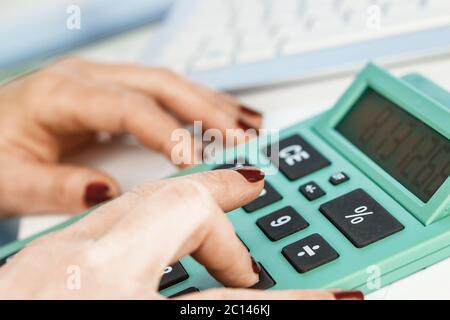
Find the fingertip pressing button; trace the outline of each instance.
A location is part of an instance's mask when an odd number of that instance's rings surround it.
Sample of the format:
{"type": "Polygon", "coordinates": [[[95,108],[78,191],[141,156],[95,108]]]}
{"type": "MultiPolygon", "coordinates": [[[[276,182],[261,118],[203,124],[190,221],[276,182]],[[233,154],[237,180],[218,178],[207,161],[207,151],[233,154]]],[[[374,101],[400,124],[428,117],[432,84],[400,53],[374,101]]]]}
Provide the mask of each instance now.
{"type": "Polygon", "coordinates": [[[259,282],[254,285],[248,289],[253,289],[264,290],[268,289],[274,286],[276,283],[273,279],[269,274],[265,268],[259,263],[259,265],[261,269],[259,276],[260,278],[259,282]]]}
{"type": "Polygon", "coordinates": [[[250,213],[267,206],[282,199],[282,196],[273,188],[271,184],[266,181],[265,180],[265,185],[259,196],[254,200],[248,204],[242,207],[248,213],[250,213]]]}

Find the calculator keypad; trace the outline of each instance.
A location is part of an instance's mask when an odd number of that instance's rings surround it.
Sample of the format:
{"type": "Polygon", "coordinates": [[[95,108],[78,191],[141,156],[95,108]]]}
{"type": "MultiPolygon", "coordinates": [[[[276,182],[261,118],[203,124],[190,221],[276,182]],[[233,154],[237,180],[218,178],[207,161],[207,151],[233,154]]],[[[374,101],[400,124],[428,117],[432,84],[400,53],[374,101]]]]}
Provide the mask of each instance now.
{"type": "Polygon", "coordinates": [[[266,153],[274,163],[278,165],[281,172],[290,180],[295,180],[305,176],[325,167],[331,164],[329,160],[327,159],[299,135],[295,135],[279,141],[279,154],[272,154],[271,146],[267,148],[266,153]]]}
{"type": "Polygon", "coordinates": [[[309,271],[334,260],[338,258],[339,254],[329,245],[323,237],[316,233],[291,244],[283,248],[282,253],[295,269],[300,273],[304,273],[309,271]]]}
{"type": "Polygon", "coordinates": [[[276,241],[288,236],[296,232],[304,229],[309,226],[308,222],[298,213],[292,207],[288,206],[283,208],[261,218],[256,221],[258,226],[271,241],[276,241]]]}
{"type": "MultiPolygon", "coordinates": [[[[391,215],[379,204],[362,189],[357,189],[321,205],[319,210],[357,247],[361,248],[401,230],[405,227],[391,215]]],[[[290,180],[296,180],[332,164],[299,135],[294,135],[279,142],[280,151],[279,156],[275,159],[268,153],[274,163],[279,165],[280,171],[290,180]]],[[[339,253],[317,232],[283,247],[281,252],[284,257],[298,273],[305,273],[331,262],[339,258],[339,253]]],[[[292,206],[286,206],[256,220],[256,224],[270,241],[277,241],[307,228],[309,224],[292,206]]],[[[258,198],[242,207],[247,213],[251,213],[277,202],[283,198],[281,194],[277,192],[269,182],[265,181],[265,186],[258,198]]],[[[179,262],[168,268],[161,281],[160,290],[164,289],[185,280],[190,277],[179,262]]],[[[303,196],[309,201],[314,201],[327,194],[315,181],[310,181],[301,185],[298,189],[303,196]]],[[[261,266],[260,281],[250,288],[265,290],[273,287],[276,283],[263,266],[261,266]]],[[[331,175],[328,180],[332,185],[336,186],[350,179],[346,173],[341,171],[331,175]]],[[[234,163],[221,165],[214,169],[228,169],[250,164],[243,158],[238,158],[234,163]]],[[[200,291],[194,287],[190,287],[171,296],[176,297],[185,294],[200,291]]]]}
{"type": "Polygon", "coordinates": [[[174,264],[165,268],[164,272],[163,270],[163,275],[160,283],[159,290],[162,290],[185,280],[189,278],[188,274],[180,262],[178,262],[174,264]]]}
{"type": "Polygon", "coordinates": [[[405,227],[398,221],[367,193],[361,189],[357,189],[353,191],[321,205],[320,210],[356,247],[361,248],[393,234],[403,229],[405,227]]]}
{"type": "Polygon", "coordinates": [[[265,180],[265,185],[258,198],[257,198],[250,203],[242,207],[248,213],[250,213],[267,206],[278,201],[282,199],[282,197],[271,185],[271,184],[266,181],[265,180]]]}
{"type": "Polygon", "coordinates": [[[313,181],[311,181],[307,183],[300,186],[299,190],[303,195],[304,197],[310,201],[316,200],[317,199],[325,195],[326,193],[313,181]]]}

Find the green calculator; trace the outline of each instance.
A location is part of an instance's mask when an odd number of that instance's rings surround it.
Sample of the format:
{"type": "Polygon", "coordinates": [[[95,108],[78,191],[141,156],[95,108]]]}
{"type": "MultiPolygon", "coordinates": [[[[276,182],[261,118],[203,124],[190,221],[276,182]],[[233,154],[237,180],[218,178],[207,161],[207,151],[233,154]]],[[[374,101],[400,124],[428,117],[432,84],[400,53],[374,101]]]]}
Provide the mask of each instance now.
{"type": "MultiPolygon", "coordinates": [[[[261,167],[276,173],[267,175],[264,190],[254,201],[227,214],[239,237],[262,268],[260,282],[253,287],[259,289],[311,289],[332,288],[357,289],[367,293],[407,276],[450,256],[450,94],[420,75],[412,74],[397,78],[373,64],[368,64],[330,111],[281,131],[276,142],[278,152],[272,153],[269,145],[257,150],[258,156],[246,153],[247,147],[259,142],[258,138],[235,149],[235,156],[223,165],[204,164],[183,172],[183,174],[247,164],[261,167]],[[262,167],[258,159],[268,159],[262,167]]],[[[190,257],[186,257],[164,270],[160,286],[161,294],[172,296],[221,286],[205,269],[190,257]]],[[[34,237],[16,242],[0,248],[0,256],[5,260],[19,250],[27,243],[45,232],[34,237]]],[[[66,226],[83,216],[79,216],[46,232],[66,226]]]]}

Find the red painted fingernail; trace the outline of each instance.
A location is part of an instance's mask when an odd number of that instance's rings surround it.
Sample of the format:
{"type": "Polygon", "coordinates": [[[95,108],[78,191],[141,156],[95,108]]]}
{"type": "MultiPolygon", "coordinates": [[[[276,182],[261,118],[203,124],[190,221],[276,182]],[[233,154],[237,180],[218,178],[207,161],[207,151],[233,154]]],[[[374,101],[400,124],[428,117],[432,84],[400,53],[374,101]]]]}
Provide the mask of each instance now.
{"type": "Polygon", "coordinates": [[[239,119],[237,122],[238,127],[244,130],[245,131],[249,130],[250,129],[254,129],[253,127],[248,124],[245,120],[239,119]]]}
{"type": "Polygon", "coordinates": [[[254,127],[249,124],[244,120],[243,119],[239,119],[237,122],[237,126],[243,130],[245,131],[250,130],[254,130],[256,135],[259,135],[259,129],[254,127]]]}
{"type": "Polygon", "coordinates": [[[264,179],[265,175],[263,171],[261,170],[250,167],[238,167],[238,168],[231,169],[234,170],[239,173],[246,178],[247,181],[252,183],[260,181],[264,179]]]}
{"type": "Polygon", "coordinates": [[[254,272],[255,273],[259,275],[261,272],[261,268],[259,264],[255,261],[253,257],[251,257],[251,260],[252,268],[254,272]]]}
{"type": "Polygon", "coordinates": [[[86,187],[85,194],[85,202],[89,207],[92,206],[96,205],[108,200],[112,199],[112,196],[110,194],[110,189],[108,185],[104,183],[91,183],[86,187]]]}
{"type": "Polygon", "coordinates": [[[335,299],[338,300],[364,300],[364,294],[360,291],[355,291],[345,291],[335,292],[334,295],[335,299]]]}
{"type": "Polygon", "coordinates": [[[259,112],[255,110],[244,105],[240,105],[240,108],[241,112],[251,116],[257,116],[262,117],[262,114],[259,112]]]}

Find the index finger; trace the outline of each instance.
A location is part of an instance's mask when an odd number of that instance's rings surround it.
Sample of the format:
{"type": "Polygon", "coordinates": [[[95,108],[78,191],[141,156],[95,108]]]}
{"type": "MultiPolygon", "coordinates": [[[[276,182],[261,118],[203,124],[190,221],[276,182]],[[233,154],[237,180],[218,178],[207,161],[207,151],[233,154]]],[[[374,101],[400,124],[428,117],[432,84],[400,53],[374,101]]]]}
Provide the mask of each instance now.
{"type": "Polygon", "coordinates": [[[164,185],[171,184],[176,185],[187,180],[197,182],[206,187],[217,204],[223,211],[227,212],[240,207],[248,203],[257,197],[261,192],[264,187],[264,172],[257,168],[249,167],[242,167],[235,169],[226,169],[203,172],[154,182],[150,182],[137,187],[131,192],[127,193],[95,210],[95,212],[77,223],[78,228],[77,232],[82,236],[85,234],[90,237],[100,237],[106,232],[123,216],[124,212],[128,212],[134,208],[139,202],[148,202],[152,194],[161,189],[164,185]]]}
{"type": "MultiPolygon", "coordinates": [[[[156,286],[164,268],[183,257],[190,254],[210,272],[217,280],[230,287],[249,287],[259,280],[257,267],[245,247],[236,235],[232,225],[218,205],[216,199],[222,198],[221,204],[224,208],[231,209],[242,205],[256,197],[262,188],[264,181],[251,178],[245,170],[252,172],[259,171],[253,168],[241,168],[239,172],[231,170],[222,170],[175,179],[142,187],[127,196],[132,199],[120,198],[110,203],[107,218],[115,215],[115,222],[108,226],[102,218],[95,223],[103,229],[103,235],[97,239],[95,246],[100,250],[108,252],[112,255],[111,262],[128,272],[126,276],[145,274],[151,274],[149,282],[156,286]],[[120,212],[114,212],[114,202],[118,208],[123,201],[133,203],[131,211],[122,207],[120,212]],[[125,255],[128,259],[121,259],[125,255]]],[[[92,224],[99,215],[94,215],[85,219],[85,223],[90,220],[92,224]]],[[[103,255],[96,250],[94,255],[103,255]]]]}

